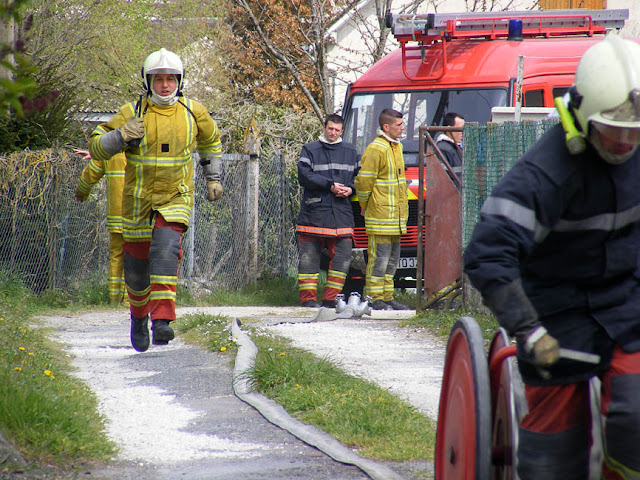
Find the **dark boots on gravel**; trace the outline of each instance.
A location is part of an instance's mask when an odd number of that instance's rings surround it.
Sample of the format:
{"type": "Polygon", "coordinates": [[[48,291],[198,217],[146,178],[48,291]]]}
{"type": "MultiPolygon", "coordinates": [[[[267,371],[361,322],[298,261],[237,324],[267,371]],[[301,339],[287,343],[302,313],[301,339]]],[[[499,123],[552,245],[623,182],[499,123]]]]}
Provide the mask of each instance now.
{"type": "Polygon", "coordinates": [[[149,317],[139,318],[131,316],[131,343],[134,349],[139,352],[145,352],[149,347],[149,338],[148,321],[149,317]]]}
{"type": "Polygon", "coordinates": [[[174,339],[174,333],[173,329],[169,325],[169,321],[162,319],[152,320],[152,343],[155,345],[166,345],[170,341],[174,339]]]}
{"type": "Polygon", "coordinates": [[[398,303],[395,299],[393,299],[389,301],[384,302],[388,305],[394,310],[409,310],[410,308],[409,306],[402,304],[398,303]]]}

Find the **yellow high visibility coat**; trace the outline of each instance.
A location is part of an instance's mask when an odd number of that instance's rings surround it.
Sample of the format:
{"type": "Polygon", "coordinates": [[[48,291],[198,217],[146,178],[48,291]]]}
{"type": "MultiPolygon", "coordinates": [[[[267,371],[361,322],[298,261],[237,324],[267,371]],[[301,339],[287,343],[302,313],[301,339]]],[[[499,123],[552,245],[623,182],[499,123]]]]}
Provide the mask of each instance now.
{"type": "MultiPolygon", "coordinates": [[[[188,227],[193,206],[194,172],[191,152],[196,145],[201,157],[221,156],[221,145],[218,127],[202,104],[182,97],[175,104],[168,106],[158,106],[146,99],[142,101],[139,111],[144,119],[145,135],[138,147],[127,147],[125,151],[127,160],[122,208],[124,240],[130,242],[150,241],[155,219],[155,212],[161,214],[167,222],[179,223],[188,227]]],[[[98,126],[91,134],[91,154],[98,159],[110,155],[100,146],[100,136],[122,126],[135,115],[136,104],[132,102],[123,106],[109,121],[98,126]]]]}
{"type": "Polygon", "coordinates": [[[361,168],[355,180],[356,191],[361,208],[365,209],[365,226],[368,235],[386,235],[391,236],[404,234],[407,230],[408,210],[408,204],[407,187],[402,149],[402,144],[395,142],[391,142],[383,136],[378,136],[365,150],[361,158],[361,168]]]}
{"type": "Polygon", "coordinates": [[[76,195],[84,199],[88,197],[92,189],[100,180],[104,176],[106,181],[107,201],[107,228],[110,232],[117,233],[122,233],[122,200],[124,184],[126,161],[126,157],[122,152],[105,161],[99,160],[92,158],[83,170],[76,189],[76,195]]]}

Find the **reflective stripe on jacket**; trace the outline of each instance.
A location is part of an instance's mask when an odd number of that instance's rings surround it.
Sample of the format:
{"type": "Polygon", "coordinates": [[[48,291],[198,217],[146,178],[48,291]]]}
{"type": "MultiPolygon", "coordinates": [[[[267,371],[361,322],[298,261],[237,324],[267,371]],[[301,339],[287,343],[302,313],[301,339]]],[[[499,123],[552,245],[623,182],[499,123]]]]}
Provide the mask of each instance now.
{"type": "Polygon", "coordinates": [[[372,143],[367,146],[361,160],[361,168],[355,180],[356,190],[361,207],[365,209],[365,224],[368,235],[400,235],[406,233],[406,229],[408,217],[408,204],[407,187],[402,149],[402,144],[395,142],[391,142],[382,136],[378,136],[372,143]]]}

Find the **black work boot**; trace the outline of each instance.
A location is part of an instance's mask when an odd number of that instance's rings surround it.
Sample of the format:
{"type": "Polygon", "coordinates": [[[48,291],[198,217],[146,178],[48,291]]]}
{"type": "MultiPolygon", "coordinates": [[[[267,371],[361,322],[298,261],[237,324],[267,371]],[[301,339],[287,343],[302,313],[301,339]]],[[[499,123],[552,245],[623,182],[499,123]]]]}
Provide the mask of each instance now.
{"type": "Polygon", "coordinates": [[[143,318],[138,318],[131,315],[131,332],[130,336],[132,345],[135,350],[139,352],[145,352],[149,347],[149,340],[148,321],[149,317],[147,315],[143,318]]]}
{"type": "Polygon", "coordinates": [[[152,343],[155,345],[166,345],[170,341],[174,339],[174,333],[173,329],[169,325],[169,320],[159,319],[157,320],[152,320],[152,343]]]}
{"type": "Polygon", "coordinates": [[[410,310],[409,306],[402,304],[399,303],[394,299],[391,300],[384,303],[387,303],[394,310],[410,310]]]}
{"type": "Polygon", "coordinates": [[[301,307],[312,308],[319,308],[320,306],[320,305],[317,301],[313,300],[309,300],[302,303],[301,302],[301,307]]]}
{"type": "Polygon", "coordinates": [[[393,308],[383,300],[381,299],[377,299],[379,300],[376,300],[371,303],[371,307],[375,310],[392,310],[393,308]]]}

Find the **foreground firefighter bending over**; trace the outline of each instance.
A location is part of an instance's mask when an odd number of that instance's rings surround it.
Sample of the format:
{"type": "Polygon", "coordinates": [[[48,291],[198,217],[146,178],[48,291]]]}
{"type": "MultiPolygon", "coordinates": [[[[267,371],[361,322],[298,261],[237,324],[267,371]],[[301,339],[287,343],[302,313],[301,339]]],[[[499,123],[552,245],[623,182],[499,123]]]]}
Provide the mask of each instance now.
{"type": "Polygon", "coordinates": [[[90,141],[92,157],[103,161],[124,150],[127,159],[122,207],[125,282],[130,301],[132,346],[138,351],[146,351],[149,346],[148,320],[150,315],[152,322],[153,345],[165,345],[175,337],[169,322],[175,321],[175,305],[178,265],[182,255],[181,240],[188,226],[193,206],[194,179],[191,152],[196,144],[207,185],[209,201],[218,200],[223,192],[220,181],[221,147],[218,127],[205,108],[198,102],[182,97],[181,90],[185,78],[181,59],[172,52],[162,49],[147,56],[142,70],[143,82],[147,94],[137,102],[127,103],[107,122],[98,126],[92,133],[90,141]]]}
{"type": "Polygon", "coordinates": [[[464,255],[464,270],[500,323],[518,342],[518,365],[524,381],[529,411],[519,424],[518,471],[521,480],[564,480],[589,478],[590,420],[588,380],[594,375],[601,378],[601,409],[605,422],[603,478],[611,479],[640,479],[640,329],[640,151],[640,45],[611,34],[585,52],[576,70],[575,82],[558,111],[564,123],[548,131],[503,178],[481,208],[481,216],[464,255]],[[597,366],[560,357],[560,347],[600,355],[597,366]],[[579,137],[566,135],[577,128],[579,137]]]}

